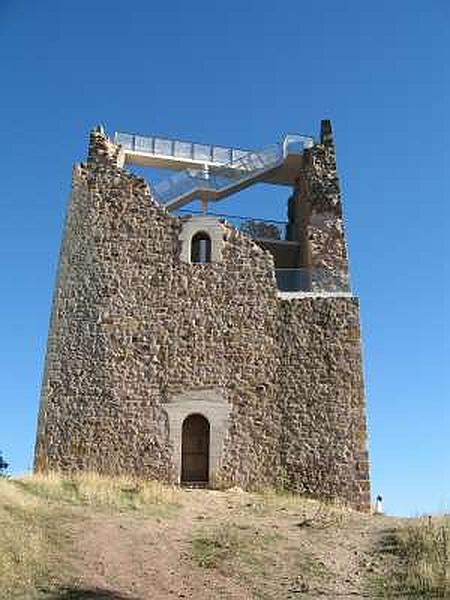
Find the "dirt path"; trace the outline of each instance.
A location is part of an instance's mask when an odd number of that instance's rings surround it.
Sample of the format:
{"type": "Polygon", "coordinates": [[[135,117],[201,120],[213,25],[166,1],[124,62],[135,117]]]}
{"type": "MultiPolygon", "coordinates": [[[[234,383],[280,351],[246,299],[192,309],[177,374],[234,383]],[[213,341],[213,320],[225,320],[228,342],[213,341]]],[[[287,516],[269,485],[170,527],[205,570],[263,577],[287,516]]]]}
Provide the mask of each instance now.
{"type": "Polygon", "coordinates": [[[73,574],[72,590],[58,598],[154,600],[164,600],[173,598],[229,600],[312,598],[364,598],[368,579],[385,570],[382,557],[373,552],[394,522],[383,517],[375,518],[351,512],[318,509],[316,504],[306,501],[303,507],[268,506],[255,496],[236,491],[220,492],[194,490],[184,492],[182,507],[172,515],[145,518],[128,514],[110,515],[103,513],[87,513],[66,527],[73,545],[69,568],[73,574]],[[230,531],[245,536],[244,552],[233,557],[233,547],[228,554],[226,540],[219,549],[226,556],[212,568],[201,567],[192,556],[192,540],[196,533],[204,530],[220,533],[230,531]]]}
{"type": "MultiPolygon", "coordinates": [[[[185,503],[179,514],[167,517],[145,518],[123,515],[117,516],[91,515],[85,520],[70,527],[70,536],[74,542],[73,571],[81,574],[77,578],[77,587],[86,590],[99,590],[127,598],[161,600],[169,598],[250,599],[250,595],[240,586],[216,571],[202,568],[193,562],[190,554],[191,534],[197,522],[201,523],[205,514],[220,512],[222,502],[217,502],[214,493],[193,491],[193,501],[185,503]],[[207,502],[202,502],[205,493],[207,502]]],[[[92,593],[92,598],[101,598],[100,592],[92,593]]]]}

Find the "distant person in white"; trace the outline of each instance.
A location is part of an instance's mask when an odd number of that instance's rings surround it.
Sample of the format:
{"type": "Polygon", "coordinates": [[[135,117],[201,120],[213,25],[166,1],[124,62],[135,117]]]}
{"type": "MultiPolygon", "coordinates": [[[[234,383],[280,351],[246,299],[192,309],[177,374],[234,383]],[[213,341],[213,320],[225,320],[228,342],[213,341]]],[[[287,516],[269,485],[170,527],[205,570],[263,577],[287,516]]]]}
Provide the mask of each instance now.
{"type": "Polygon", "coordinates": [[[381,495],[377,495],[376,500],[375,509],[375,513],[378,514],[382,514],[383,512],[383,500],[381,495]]]}

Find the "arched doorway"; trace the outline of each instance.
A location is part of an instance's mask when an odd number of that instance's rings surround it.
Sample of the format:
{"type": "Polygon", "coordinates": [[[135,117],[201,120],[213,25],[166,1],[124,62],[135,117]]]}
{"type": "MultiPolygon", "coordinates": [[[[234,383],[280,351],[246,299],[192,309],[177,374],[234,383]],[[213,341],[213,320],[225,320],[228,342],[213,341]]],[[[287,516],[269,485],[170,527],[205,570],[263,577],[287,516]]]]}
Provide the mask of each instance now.
{"type": "Polygon", "coordinates": [[[194,483],[207,485],[209,481],[209,451],[210,429],[208,420],[200,414],[191,414],[184,420],[182,428],[182,462],[181,483],[184,484],[194,483]]]}

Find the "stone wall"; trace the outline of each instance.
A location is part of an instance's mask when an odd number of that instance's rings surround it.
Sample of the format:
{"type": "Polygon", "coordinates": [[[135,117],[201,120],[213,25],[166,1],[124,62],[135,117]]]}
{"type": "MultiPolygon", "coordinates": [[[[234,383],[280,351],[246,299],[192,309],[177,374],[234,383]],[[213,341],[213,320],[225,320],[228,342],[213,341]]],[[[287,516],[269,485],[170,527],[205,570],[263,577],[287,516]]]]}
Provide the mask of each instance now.
{"type": "Polygon", "coordinates": [[[94,469],[105,473],[132,472],[142,476],[175,480],[165,403],[185,390],[221,388],[231,408],[220,477],[222,482],[238,482],[245,486],[267,482],[278,469],[279,454],[273,441],[279,438],[277,418],[270,417],[275,404],[275,364],[272,358],[276,331],[277,302],[271,255],[233,229],[222,225],[224,240],[221,263],[194,266],[180,261],[181,220],[169,215],[151,199],[145,182],[117,167],[104,148],[101,134],[92,136],[89,166],[76,169],[61,259],[50,334],[36,454],[36,469],[94,469]]]}
{"type": "Polygon", "coordinates": [[[281,351],[281,363],[278,373],[278,392],[283,401],[284,424],[281,462],[284,468],[288,487],[301,493],[321,497],[350,499],[360,510],[370,506],[369,468],[366,441],[364,398],[358,301],[354,298],[340,297],[307,297],[280,301],[279,347],[281,351]]]}
{"type": "Polygon", "coordinates": [[[291,239],[298,240],[301,244],[301,266],[316,269],[323,269],[346,281],[348,272],[348,263],[339,180],[337,175],[335,149],[330,121],[322,121],[321,139],[319,143],[304,152],[303,166],[293,194],[289,202],[289,218],[290,222],[288,230],[291,239]]]}
{"type": "Polygon", "coordinates": [[[368,507],[363,398],[357,304],[350,298],[280,300],[275,283],[272,255],[229,225],[219,223],[223,237],[219,261],[204,265],[182,261],[183,220],[170,215],[152,200],[146,181],[122,169],[120,151],[98,129],[91,136],[88,164],[75,168],[51,319],[35,456],[35,470],[92,470],[108,474],[133,473],[138,476],[174,482],[179,481],[178,442],[181,411],[206,401],[212,418],[217,414],[226,430],[217,431],[212,482],[216,486],[239,485],[247,489],[283,483],[293,489],[312,495],[341,498],[360,508],[368,507]]]}

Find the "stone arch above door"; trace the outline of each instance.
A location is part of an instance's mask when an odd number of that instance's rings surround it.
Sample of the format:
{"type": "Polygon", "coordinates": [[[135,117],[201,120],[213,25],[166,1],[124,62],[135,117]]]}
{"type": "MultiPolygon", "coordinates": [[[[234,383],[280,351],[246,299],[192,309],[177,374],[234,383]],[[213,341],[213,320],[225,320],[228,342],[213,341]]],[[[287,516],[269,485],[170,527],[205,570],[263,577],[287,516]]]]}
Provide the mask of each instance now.
{"type": "Polygon", "coordinates": [[[224,245],[224,227],[219,221],[217,217],[201,215],[203,216],[196,216],[183,220],[182,227],[179,237],[181,244],[180,261],[191,264],[191,243],[193,238],[196,234],[203,233],[208,235],[211,243],[209,261],[213,263],[221,262],[222,258],[222,252],[224,245]]]}
{"type": "Polygon", "coordinates": [[[208,420],[210,427],[209,454],[209,485],[214,488],[222,454],[224,437],[228,429],[230,407],[221,390],[215,389],[202,389],[200,390],[191,390],[169,397],[168,401],[164,403],[164,408],[167,413],[169,422],[169,438],[173,447],[173,462],[178,483],[181,483],[182,453],[182,426],[184,421],[189,415],[199,413],[208,420]]]}

